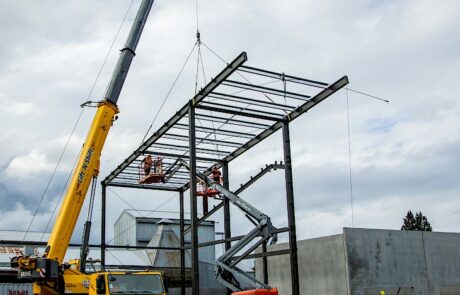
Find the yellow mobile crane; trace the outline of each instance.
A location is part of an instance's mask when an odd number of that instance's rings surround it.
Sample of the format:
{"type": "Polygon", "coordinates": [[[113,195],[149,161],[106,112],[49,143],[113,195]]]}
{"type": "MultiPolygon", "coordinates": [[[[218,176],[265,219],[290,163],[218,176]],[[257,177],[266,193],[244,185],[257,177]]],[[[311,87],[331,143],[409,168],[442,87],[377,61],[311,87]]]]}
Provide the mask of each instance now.
{"type": "Polygon", "coordinates": [[[121,51],[117,64],[103,99],[97,106],[97,110],[89,130],[61,208],[45,250],[43,256],[19,256],[11,259],[11,266],[18,269],[18,278],[34,279],[33,295],[45,295],[71,293],[76,294],[155,294],[166,295],[161,273],[157,272],[98,272],[90,274],[85,272],[85,263],[89,234],[90,222],[85,223],[85,231],[81,259],[77,259],[67,263],[63,261],[79,215],[91,182],[95,185],[95,179],[99,172],[100,155],[109,131],[115,119],[118,112],[117,102],[134,55],[140,37],[154,0],[143,0],[133,24],[125,46],[121,51]]]}

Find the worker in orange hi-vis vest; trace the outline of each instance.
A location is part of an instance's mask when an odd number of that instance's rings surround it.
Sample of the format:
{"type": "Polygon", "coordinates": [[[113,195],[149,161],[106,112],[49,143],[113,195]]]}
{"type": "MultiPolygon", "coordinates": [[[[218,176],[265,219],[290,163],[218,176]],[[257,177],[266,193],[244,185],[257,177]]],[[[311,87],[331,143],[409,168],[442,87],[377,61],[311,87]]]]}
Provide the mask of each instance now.
{"type": "Polygon", "coordinates": [[[213,166],[212,171],[212,178],[215,182],[220,183],[221,173],[219,169],[218,170],[217,166],[213,166]]]}
{"type": "Polygon", "coordinates": [[[143,162],[143,166],[145,175],[146,176],[150,174],[150,171],[153,164],[153,160],[151,156],[152,155],[147,155],[142,162],[143,162]]]}

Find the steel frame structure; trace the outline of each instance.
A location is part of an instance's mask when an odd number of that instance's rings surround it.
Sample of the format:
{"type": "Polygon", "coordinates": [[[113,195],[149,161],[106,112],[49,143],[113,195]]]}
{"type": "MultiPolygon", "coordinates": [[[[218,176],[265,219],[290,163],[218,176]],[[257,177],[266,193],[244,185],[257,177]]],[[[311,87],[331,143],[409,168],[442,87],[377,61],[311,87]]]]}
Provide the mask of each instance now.
{"type": "MultiPolygon", "coordinates": [[[[303,114],[348,84],[348,77],[344,76],[331,84],[293,76],[243,65],[247,60],[247,54],[243,51],[215,77],[105,178],[102,183],[101,261],[105,263],[105,250],[113,246],[106,244],[106,190],[108,186],[179,192],[180,220],[180,247],[174,249],[181,252],[181,278],[185,281],[185,251],[191,249],[192,295],[199,295],[198,247],[224,243],[226,251],[231,246],[231,242],[238,240],[242,237],[232,237],[230,223],[230,202],[224,198],[221,203],[199,219],[197,213],[196,171],[209,174],[214,164],[223,169],[223,187],[229,190],[229,163],[280,129],[282,128],[284,164],[277,163],[269,165],[239,189],[235,191],[237,195],[256,181],[263,175],[272,169],[284,169],[285,175],[288,227],[277,229],[279,233],[289,232],[289,250],[267,252],[266,244],[262,244],[262,253],[246,255],[245,259],[263,257],[264,283],[268,280],[266,260],[267,256],[289,254],[291,263],[292,295],[299,295],[299,284],[294,201],[289,125],[291,121],[303,114]],[[166,183],[139,184],[139,171],[142,160],[148,154],[163,158],[163,165],[166,172],[178,159],[187,160],[191,169],[179,168],[166,183]],[[224,216],[224,239],[199,244],[197,232],[199,224],[223,207],[224,216]],[[191,227],[185,228],[184,222],[184,192],[190,190],[190,203],[191,227]],[[191,231],[191,246],[186,247],[184,243],[184,235],[191,231]]],[[[185,294],[185,282],[181,293],[185,294]]]]}

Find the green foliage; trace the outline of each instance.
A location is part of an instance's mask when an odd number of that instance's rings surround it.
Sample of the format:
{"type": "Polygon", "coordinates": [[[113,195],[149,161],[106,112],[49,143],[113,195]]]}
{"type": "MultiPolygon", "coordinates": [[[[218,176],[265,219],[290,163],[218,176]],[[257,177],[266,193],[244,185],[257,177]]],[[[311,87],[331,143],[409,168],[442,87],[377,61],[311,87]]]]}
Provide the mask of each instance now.
{"type": "Polygon", "coordinates": [[[423,215],[421,211],[420,211],[414,216],[411,210],[410,209],[407,213],[406,217],[403,218],[403,224],[401,228],[401,230],[423,231],[432,231],[432,228],[426,217],[423,215]]]}

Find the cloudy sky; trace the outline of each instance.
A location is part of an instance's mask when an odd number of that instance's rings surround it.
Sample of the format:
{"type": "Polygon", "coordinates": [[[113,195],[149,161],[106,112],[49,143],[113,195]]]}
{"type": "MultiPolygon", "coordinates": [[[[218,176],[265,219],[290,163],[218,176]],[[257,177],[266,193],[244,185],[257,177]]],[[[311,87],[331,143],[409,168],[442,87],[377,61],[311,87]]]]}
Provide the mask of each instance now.
{"type": "MultiPolygon", "coordinates": [[[[460,64],[460,1],[384,1],[285,1],[199,0],[199,25],[203,41],[225,60],[231,60],[244,50],[248,53],[250,65],[331,83],[344,75],[349,75],[351,88],[391,100],[386,103],[349,91],[349,98],[353,186],[354,227],[399,229],[405,212],[422,210],[436,231],[460,232],[460,106],[457,87],[460,64]]],[[[0,161],[0,230],[26,230],[73,127],[81,111],[80,104],[88,99],[88,95],[130,2],[126,0],[100,1],[79,0],[69,1],[1,1],[0,6],[0,33],[3,41],[0,47],[0,141],[3,156],[0,161]]],[[[342,228],[352,226],[347,127],[347,92],[342,90],[307,114],[294,121],[291,128],[298,237],[302,239],[340,233],[342,228]]],[[[159,1],[155,2],[119,101],[120,116],[110,134],[102,158],[101,179],[111,171],[138,146],[195,41],[196,24],[195,1],[159,1]]],[[[85,108],[82,116],[32,225],[33,231],[43,231],[61,194],[95,110],[85,108]]],[[[177,195],[112,188],[109,194],[108,239],[113,238],[113,223],[127,204],[141,209],[177,210],[177,195]]],[[[242,195],[272,217],[276,226],[286,225],[283,173],[279,171],[270,174],[242,195]]],[[[265,164],[282,159],[280,132],[231,164],[231,187],[236,188],[265,164]]],[[[195,54],[153,126],[154,131],[192,96],[196,58],[195,54]]],[[[89,99],[96,100],[101,98],[140,1],[135,0],[112,51],[89,99]]],[[[203,48],[205,66],[209,76],[215,75],[225,64],[203,48]]],[[[247,232],[251,227],[235,212],[232,229],[237,235],[247,232]]],[[[100,223],[99,198],[96,202],[95,229],[100,223]]],[[[222,217],[216,214],[217,229],[222,230],[222,217]]],[[[81,221],[73,240],[80,239],[81,221]]],[[[97,230],[92,239],[98,241],[97,230]]]]}

